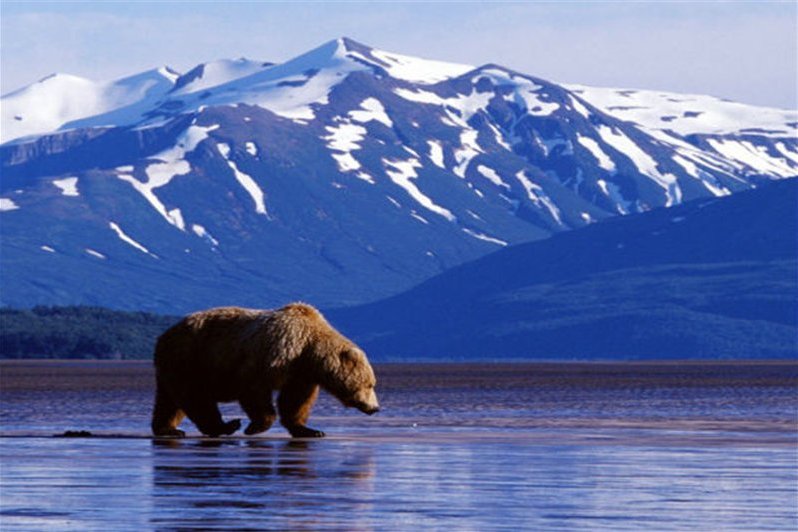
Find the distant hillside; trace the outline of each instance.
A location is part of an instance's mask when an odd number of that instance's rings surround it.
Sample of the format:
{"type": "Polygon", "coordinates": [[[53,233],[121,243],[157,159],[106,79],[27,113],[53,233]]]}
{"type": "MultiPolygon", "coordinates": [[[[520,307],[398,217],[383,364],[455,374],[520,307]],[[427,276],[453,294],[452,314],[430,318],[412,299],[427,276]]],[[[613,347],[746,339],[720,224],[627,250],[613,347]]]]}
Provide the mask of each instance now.
{"type": "Polygon", "coordinates": [[[614,219],[537,242],[514,246],[448,271],[403,294],[372,304],[329,312],[330,319],[377,358],[472,359],[478,358],[617,359],[680,358],[785,358],[798,357],[798,238],[798,180],[788,180],[723,199],[701,200],[669,209],[614,219]]]}
{"type": "Polygon", "coordinates": [[[75,358],[122,359],[151,358],[155,340],[164,330],[177,321],[175,317],[150,314],[142,312],[123,312],[94,307],[36,307],[30,310],[0,309],[0,358],[75,358]]]}

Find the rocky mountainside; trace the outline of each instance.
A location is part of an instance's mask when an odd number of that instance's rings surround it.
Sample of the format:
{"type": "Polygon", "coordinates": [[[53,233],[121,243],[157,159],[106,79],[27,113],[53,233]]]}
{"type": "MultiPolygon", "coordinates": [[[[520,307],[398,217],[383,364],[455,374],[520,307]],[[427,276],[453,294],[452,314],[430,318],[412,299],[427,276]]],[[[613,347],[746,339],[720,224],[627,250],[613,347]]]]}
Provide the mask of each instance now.
{"type": "Polygon", "coordinates": [[[301,298],[327,307],[361,303],[399,292],[452,267],[510,245],[537,240],[608,218],[747,190],[764,183],[798,175],[798,112],[754,107],[703,96],[560,85],[494,65],[476,67],[431,61],[380,51],[342,37],[282,64],[241,59],[205,63],[182,75],[164,67],[105,84],[57,74],[2,97],[0,209],[0,303],[5,305],[84,304],[175,313],[224,303],[263,307],[301,298]]]}

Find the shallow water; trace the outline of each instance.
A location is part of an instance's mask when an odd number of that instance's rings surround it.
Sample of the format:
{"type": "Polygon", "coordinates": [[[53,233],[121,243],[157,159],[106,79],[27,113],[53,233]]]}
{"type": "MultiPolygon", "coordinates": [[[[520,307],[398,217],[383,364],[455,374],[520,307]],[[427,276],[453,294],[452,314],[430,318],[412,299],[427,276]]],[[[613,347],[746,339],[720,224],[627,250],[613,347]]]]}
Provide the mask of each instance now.
{"type": "MultiPolygon", "coordinates": [[[[146,436],[152,397],[152,374],[148,365],[131,363],[51,363],[0,364],[0,524],[3,530],[336,529],[406,529],[421,526],[475,530],[499,528],[550,529],[794,529],[798,524],[798,364],[644,364],[392,365],[376,367],[383,411],[371,418],[345,409],[324,395],[310,422],[330,435],[322,440],[293,440],[279,427],[259,437],[200,438],[189,422],[183,423],[191,436],[183,440],[153,440],[146,436]],[[54,439],[53,434],[81,429],[103,437],[54,439]]],[[[226,417],[242,415],[230,404],[224,410],[226,417]]]]}

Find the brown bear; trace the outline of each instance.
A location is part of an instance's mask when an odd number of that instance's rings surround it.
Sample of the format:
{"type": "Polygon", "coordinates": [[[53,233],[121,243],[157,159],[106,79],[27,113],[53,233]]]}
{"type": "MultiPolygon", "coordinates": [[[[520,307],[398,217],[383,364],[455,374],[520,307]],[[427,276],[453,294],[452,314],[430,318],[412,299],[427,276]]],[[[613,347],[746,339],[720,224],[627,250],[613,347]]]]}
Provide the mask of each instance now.
{"type": "Polygon", "coordinates": [[[301,303],[294,303],[277,310],[261,310],[227,307],[205,310],[187,316],[160,336],[155,347],[156,392],[151,429],[156,436],[183,436],[184,432],[177,428],[184,416],[188,417],[203,434],[211,436],[230,435],[240,428],[240,419],[223,422],[217,403],[238,401],[251,422],[244,432],[249,435],[266,431],[276,418],[271,392],[279,390],[277,404],[282,425],[295,437],[322,437],[325,433],[305,426],[321,386],[345,405],[371,415],[379,410],[375,389],[375,375],[363,351],[333,328],[315,307],[301,303]]]}

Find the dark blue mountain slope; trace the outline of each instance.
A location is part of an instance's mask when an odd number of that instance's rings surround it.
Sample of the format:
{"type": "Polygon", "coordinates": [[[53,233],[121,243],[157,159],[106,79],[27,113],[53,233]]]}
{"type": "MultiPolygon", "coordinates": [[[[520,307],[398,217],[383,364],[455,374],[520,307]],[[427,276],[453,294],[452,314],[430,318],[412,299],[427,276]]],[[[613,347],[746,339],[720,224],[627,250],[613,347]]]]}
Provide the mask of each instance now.
{"type": "Polygon", "coordinates": [[[722,199],[700,200],[671,208],[610,220],[533,243],[516,245],[447,271],[398,296],[368,305],[328,312],[333,321],[378,359],[519,359],[777,358],[798,357],[798,181],[788,180],[722,199]]]}

